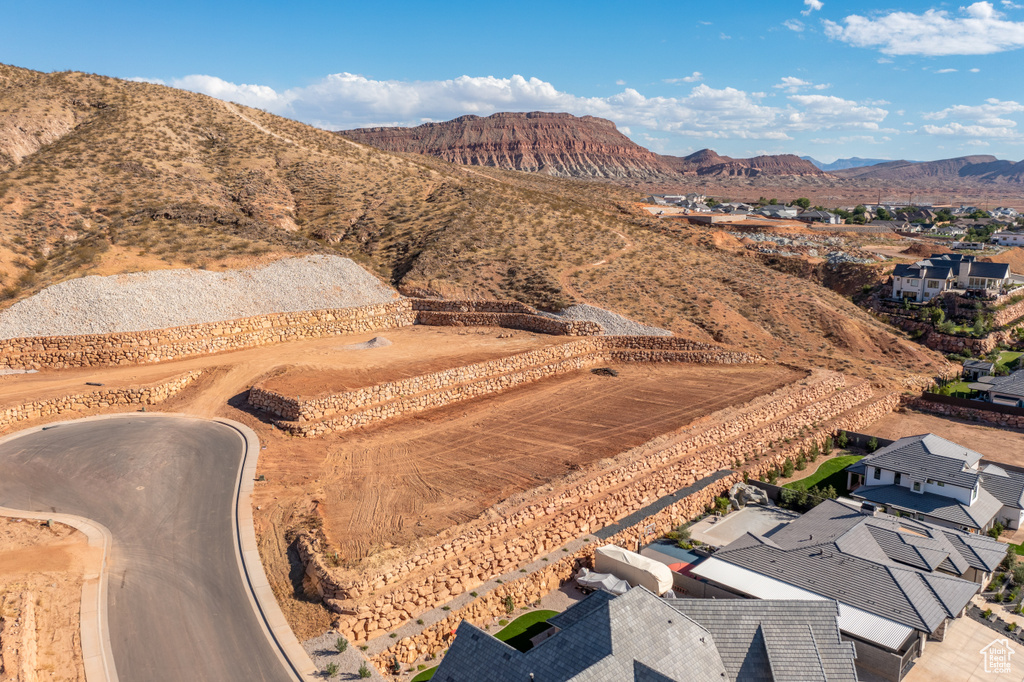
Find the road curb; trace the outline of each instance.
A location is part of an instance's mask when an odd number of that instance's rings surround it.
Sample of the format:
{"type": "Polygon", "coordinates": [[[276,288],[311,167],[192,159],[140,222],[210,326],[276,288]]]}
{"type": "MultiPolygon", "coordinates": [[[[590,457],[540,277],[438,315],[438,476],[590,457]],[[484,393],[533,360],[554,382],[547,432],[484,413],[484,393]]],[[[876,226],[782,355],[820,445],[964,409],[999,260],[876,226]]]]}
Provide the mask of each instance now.
{"type": "MultiPolygon", "coordinates": [[[[0,444],[27,435],[67,424],[123,418],[174,417],[218,423],[234,430],[243,442],[243,455],[239,466],[231,512],[235,554],[241,576],[248,589],[247,595],[263,630],[283,666],[296,681],[311,682],[317,679],[318,670],[291,630],[274,596],[260,559],[253,521],[251,498],[260,449],[259,438],[250,428],[228,419],[209,419],[188,414],[165,412],[129,412],[85,417],[26,428],[0,437],[0,444]]],[[[87,682],[119,682],[111,650],[107,620],[107,579],[106,562],[113,539],[108,529],[90,519],[64,514],[21,511],[0,507],[0,515],[17,518],[52,519],[76,528],[87,535],[90,546],[103,546],[103,561],[99,575],[87,579],[83,587],[80,627],[87,682]]]]}
{"type": "Polygon", "coordinates": [[[243,579],[249,587],[249,595],[255,612],[259,617],[265,633],[281,659],[284,666],[299,680],[305,682],[317,679],[318,670],[288,624],[269,583],[259,555],[253,519],[252,497],[260,449],[259,439],[253,430],[237,422],[225,419],[212,420],[234,429],[242,439],[245,445],[235,494],[233,522],[236,539],[236,556],[243,579]]]}
{"type": "Polygon", "coordinates": [[[109,640],[109,631],[106,623],[107,613],[107,580],[106,561],[110,550],[112,538],[108,529],[104,526],[86,518],[66,514],[23,511],[0,507],[0,516],[38,520],[50,520],[73,527],[87,536],[89,546],[103,548],[98,573],[85,573],[80,604],[80,630],[84,669],[87,682],[119,682],[109,640]]]}

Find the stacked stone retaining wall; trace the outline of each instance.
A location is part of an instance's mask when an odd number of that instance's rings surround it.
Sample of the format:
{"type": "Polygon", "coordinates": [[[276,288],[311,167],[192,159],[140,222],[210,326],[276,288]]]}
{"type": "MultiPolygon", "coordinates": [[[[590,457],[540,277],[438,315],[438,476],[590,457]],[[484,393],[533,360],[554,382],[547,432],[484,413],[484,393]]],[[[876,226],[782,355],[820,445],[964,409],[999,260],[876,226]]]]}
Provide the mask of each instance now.
{"type": "Polygon", "coordinates": [[[135,405],[155,405],[165,401],[189,385],[202,374],[202,370],[195,370],[157,384],[139,387],[114,388],[27,402],[0,410],[0,432],[6,431],[16,424],[31,420],[66,414],[74,414],[91,409],[135,405]]]}
{"type": "Polygon", "coordinates": [[[1007,414],[981,409],[975,409],[929,401],[914,397],[905,400],[905,405],[914,409],[956,418],[973,421],[981,421],[1007,428],[1024,428],[1024,416],[1007,414]]]}
{"type": "Polygon", "coordinates": [[[516,386],[610,362],[687,362],[707,364],[748,364],[765,362],[762,357],[701,343],[668,337],[592,337],[559,345],[406,379],[307,400],[298,400],[258,385],[249,390],[249,404],[283,418],[274,424],[294,435],[312,437],[347,430],[404,415],[500,392],[516,386]]]}
{"type": "MultiPolygon", "coordinates": [[[[820,444],[837,430],[852,430],[871,423],[899,405],[899,395],[890,393],[841,415],[823,425],[816,433],[791,445],[787,453],[755,463],[744,468],[744,472],[735,472],[679,500],[602,542],[593,542],[520,579],[506,582],[414,636],[400,639],[371,660],[383,671],[394,657],[404,664],[411,664],[424,657],[440,655],[451,643],[447,635],[464,619],[481,626],[508,615],[506,597],[511,597],[515,609],[531,605],[571,580],[581,565],[592,566],[594,549],[609,544],[630,548],[646,537],[651,527],[660,535],[698,516],[714,506],[715,498],[723,495],[746,475],[755,478],[762,476],[813,442],[820,444]]],[[[368,607],[362,614],[373,613],[368,607]]]]}
{"type": "Polygon", "coordinates": [[[837,391],[833,382],[842,375],[822,376],[796,393],[781,395],[772,421],[741,430],[738,437],[723,440],[724,433],[735,432],[729,422],[704,429],[708,433],[692,433],[684,442],[663,442],[633,450],[634,460],[584,481],[547,500],[526,507],[501,519],[451,539],[398,565],[356,581],[339,581],[322,559],[318,540],[300,537],[297,547],[313,586],[321,593],[329,607],[341,614],[342,633],[357,642],[376,637],[478,585],[564,545],[568,541],[604,527],[683,487],[738,462],[757,471],[776,467],[812,441],[821,443],[837,429],[854,430],[876,420],[899,402],[895,395],[873,400],[868,383],[837,391]],[[787,408],[796,402],[804,405],[791,414],[787,408]],[[806,397],[819,396],[805,404],[806,397]]]}
{"type": "Polygon", "coordinates": [[[86,335],[0,339],[0,365],[16,369],[64,368],[155,363],[298,340],[367,332],[418,324],[444,326],[496,326],[554,335],[589,336],[602,334],[602,327],[592,322],[551,319],[518,302],[485,301],[475,302],[403,299],[392,302],[352,308],[269,314],[221,322],[204,323],[159,330],[86,335]]]}

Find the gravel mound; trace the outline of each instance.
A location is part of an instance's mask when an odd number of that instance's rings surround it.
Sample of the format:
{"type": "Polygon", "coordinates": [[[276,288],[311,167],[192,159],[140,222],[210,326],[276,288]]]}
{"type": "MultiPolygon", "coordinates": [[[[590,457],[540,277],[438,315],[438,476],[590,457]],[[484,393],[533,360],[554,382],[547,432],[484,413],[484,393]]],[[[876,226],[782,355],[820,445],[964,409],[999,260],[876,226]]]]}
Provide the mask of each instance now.
{"type": "Polygon", "coordinates": [[[353,307],[388,302],[399,298],[397,293],[349,259],[333,256],[309,256],[279,260],[261,268],[220,272],[197,270],[164,270],[105,277],[89,276],[54,285],[0,313],[0,339],[40,336],[72,335],[140,331],[235,319],[270,313],[353,307]]]}
{"type": "Polygon", "coordinates": [[[623,336],[668,336],[673,335],[670,331],[636,322],[613,312],[597,307],[584,304],[576,304],[568,307],[553,317],[566,320],[595,322],[602,327],[606,335],[623,336]]]}
{"type": "Polygon", "coordinates": [[[340,350],[359,350],[380,348],[392,345],[392,342],[388,339],[384,337],[375,337],[369,341],[341,346],[340,350]]]}

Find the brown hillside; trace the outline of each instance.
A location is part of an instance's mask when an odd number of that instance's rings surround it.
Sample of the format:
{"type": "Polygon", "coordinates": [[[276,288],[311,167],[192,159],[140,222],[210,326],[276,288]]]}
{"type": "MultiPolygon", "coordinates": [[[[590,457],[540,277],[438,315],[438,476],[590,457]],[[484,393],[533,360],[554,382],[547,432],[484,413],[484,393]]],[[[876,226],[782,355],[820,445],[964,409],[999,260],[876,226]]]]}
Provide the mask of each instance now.
{"type": "Polygon", "coordinates": [[[841,296],[801,277],[777,273],[746,251],[717,245],[699,228],[672,228],[635,208],[639,193],[609,184],[567,179],[481,167],[455,166],[435,157],[388,153],[300,123],[180,90],[77,73],[43,74],[0,65],[0,115],[26,124],[0,128],[0,149],[21,149],[24,128],[50,131],[34,136],[36,148],[8,155],[8,169],[0,171],[0,285],[8,304],[67,277],[171,267],[221,268],[314,251],[354,257],[404,292],[513,299],[551,308],[579,299],[685,335],[742,344],[784,362],[844,369],[878,381],[937,372],[941,358],[900,337],[841,296]]]}

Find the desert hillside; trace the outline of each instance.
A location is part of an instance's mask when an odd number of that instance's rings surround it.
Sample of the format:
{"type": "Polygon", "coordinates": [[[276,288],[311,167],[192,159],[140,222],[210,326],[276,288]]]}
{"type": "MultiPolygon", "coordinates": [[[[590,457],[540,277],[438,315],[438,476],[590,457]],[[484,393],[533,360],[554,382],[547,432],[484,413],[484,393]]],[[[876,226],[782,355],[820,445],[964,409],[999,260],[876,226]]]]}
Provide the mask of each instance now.
{"type": "Polygon", "coordinates": [[[325,254],[349,256],[402,292],[429,295],[515,299],[552,310],[575,301],[599,306],[683,335],[742,345],[779,361],[843,369],[881,382],[915,373],[935,374],[941,358],[900,337],[840,295],[799,276],[777,273],[734,242],[692,227],[667,233],[654,218],[634,208],[640,193],[608,184],[452,164],[430,156],[390,153],[300,123],[189,92],[80,73],[41,73],[0,65],[0,284],[7,307],[51,284],[81,276],[186,267],[216,270],[257,265],[288,255],[325,254]]]}

